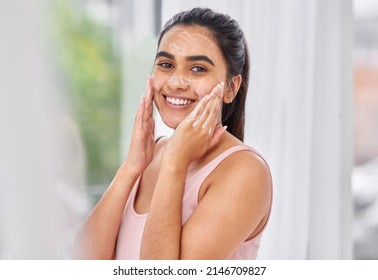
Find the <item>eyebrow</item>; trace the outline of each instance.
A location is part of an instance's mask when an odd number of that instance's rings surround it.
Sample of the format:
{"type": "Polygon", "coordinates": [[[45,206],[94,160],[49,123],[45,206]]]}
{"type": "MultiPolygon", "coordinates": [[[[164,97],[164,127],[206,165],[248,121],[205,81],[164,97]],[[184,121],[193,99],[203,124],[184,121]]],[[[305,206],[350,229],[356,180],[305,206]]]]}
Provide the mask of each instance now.
{"type": "MultiPolygon", "coordinates": [[[[215,66],[214,62],[208,57],[204,55],[196,55],[192,56],[187,56],[186,59],[188,61],[204,61],[214,66],[215,66]]],[[[160,57],[165,57],[174,60],[175,58],[175,56],[169,53],[164,51],[157,52],[156,59],[160,57]]]]}

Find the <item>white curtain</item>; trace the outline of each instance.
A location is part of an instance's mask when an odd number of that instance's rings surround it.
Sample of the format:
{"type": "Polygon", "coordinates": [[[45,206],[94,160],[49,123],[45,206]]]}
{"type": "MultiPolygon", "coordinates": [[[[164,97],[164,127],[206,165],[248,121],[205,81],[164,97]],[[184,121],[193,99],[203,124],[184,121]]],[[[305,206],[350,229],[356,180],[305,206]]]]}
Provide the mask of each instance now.
{"type": "Polygon", "coordinates": [[[46,24],[49,6],[48,1],[44,0],[33,1],[23,0],[21,1],[0,1],[0,127],[1,131],[0,142],[0,259],[59,259],[71,257],[71,242],[75,231],[80,222],[80,217],[86,210],[86,200],[79,191],[85,188],[83,167],[84,163],[80,138],[74,123],[63,107],[64,100],[57,86],[52,65],[51,50],[48,40],[47,28],[46,24]]]}
{"type": "MultiPolygon", "coordinates": [[[[164,24],[174,13],[197,6],[205,6],[228,14],[237,19],[245,33],[248,40],[251,60],[251,74],[249,95],[247,101],[245,142],[260,151],[268,161],[272,170],[274,185],[274,198],[271,218],[262,241],[259,259],[352,259],[351,225],[352,211],[350,185],[350,174],[352,161],[352,0],[264,0],[205,1],[197,0],[188,1],[162,0],[162,19],[164,24]]],[[[158,127],[158,134],[167,132],[160,123],[158,127]]]]}

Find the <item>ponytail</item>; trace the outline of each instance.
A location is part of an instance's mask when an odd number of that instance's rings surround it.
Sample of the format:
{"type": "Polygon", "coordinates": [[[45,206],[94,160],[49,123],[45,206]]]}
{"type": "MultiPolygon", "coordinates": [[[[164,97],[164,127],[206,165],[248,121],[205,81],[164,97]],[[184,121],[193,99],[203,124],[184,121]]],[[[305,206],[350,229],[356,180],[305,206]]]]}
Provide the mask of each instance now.
{"type": "Polygon", "coordinates": [[[249,60],[249,55],[246,42],[244,44],[244,62],[241,75],[242,79],[240,87],[234,99],[231,103],[223,103],[222,110],[222,125],[227,126],[227,130],[233,135],[237,138],[242,141],[244,140],[245,111],[245,104],[249,83],[249,67],[250,69],[249,60]]]}

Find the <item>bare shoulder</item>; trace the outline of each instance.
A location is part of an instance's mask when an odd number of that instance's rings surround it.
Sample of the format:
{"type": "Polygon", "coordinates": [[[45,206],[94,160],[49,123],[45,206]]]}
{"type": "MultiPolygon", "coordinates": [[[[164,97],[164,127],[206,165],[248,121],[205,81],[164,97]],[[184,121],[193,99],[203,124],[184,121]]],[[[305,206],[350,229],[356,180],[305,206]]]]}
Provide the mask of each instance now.
{"type": "MultiPolygon", "coordinates": [[[[261,232],[267,223],[271,207],[272,197],[272,184],[270,171],[266,162],[254,151],[249,148],[235,151],[221,161],[205,180],[202,184],[198,198],[198,206],[184,226],[182,236],[184,257],[195,259],[200,258],[208,259],[219,258],[228,258],[242,243],[255,237],[261,232]]],[[[217,148],[211,157],[211,161],[229,149],[243,144],[226,134],[223,141],[217,148]]]]}
{"type": "MultiPolygon", "coordinates": [[[[271,183],[271,175],[269,167],[266,161],[262,157],[259,153],[252,149],[247,149],[234,152],[223,160],[216,169],[214,173],[214,180],[239,180],[246,181],[252,183],[262,183],[257,185],[270,187],[271,183]]],[[[254,184],[247,184],[250,185],[256,185],[254,184]]]]}
{"type": "Polygon", "coordinates": [[[214,171],[210,178],[208,191],[215,191],[225,197],[228,197],[228,201],[234,197],[239,203],[244,204],[244,208],[239,204],[245,211],[249,212],[248,210],[256,211],[260,214],[258,219],[262,219],[267,216],[268,216],[271,205],[272,191],[272,180],[270,170],[268,165],[264,159],[257,152],[252,149],[247,149],[234,152],[223,160],[214,171]]]}
{"type": "MultiPolygon", "coordinates": [[[[264,228],[268,220],[270,212],[272,200],[272,183],[270,171],[266,162],[253,150],[248,149],[233,152],[222,161],[205,180],[201,188],[198,206],[187,223],[184,228],[184,239],[187,243],[186,249],[192,254],[194,249],[198,250],[203,247],[207,249],[204,254],[209,251],[214,252],[217,256],[226,257],[230,255],[240,244],[257,236],[264,228]]],[[[241,143],[229,142],[221,148],[223,152],[241,143]]]]}
{"type": "Polygon", "coordinates": [[[239,177],[241,176],[247,179],[262,179],[260,180],[269,179],[270,181],[270,170],[268,165],[261,155],[252,149],[237,151],[225,158],[219,166],[220,169],[225,169],[230,170],[227,172],[228,176],[226,176],[231,178],[235,176],[239,177]]]}

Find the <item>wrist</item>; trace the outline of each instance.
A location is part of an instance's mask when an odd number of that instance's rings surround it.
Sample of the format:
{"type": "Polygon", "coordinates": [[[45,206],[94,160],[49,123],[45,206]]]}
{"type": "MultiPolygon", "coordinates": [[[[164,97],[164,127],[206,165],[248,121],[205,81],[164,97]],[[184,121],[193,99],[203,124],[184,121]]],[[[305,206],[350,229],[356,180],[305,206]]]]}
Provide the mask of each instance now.
{"type": "Polygon", "coordinates": [[[122,164],[117,171],[117,175],[125,176],[134,180],[134,179],[136,180],[141,174],[143,172],[135,168],[135,166],[131,165],[126,161],[122,163],[122,164]]]}
{"type": "Polygon", "coordinates": [[[179,173],[183,172],[186,173],[190,164],[191,163],[184,161],[186,160],[178,160],[172,157],[163,157],[162,160],[161,167],[170,171],[174,173],[179,173]]]}
{"type": "Polygon", "coordinates": [[[162,155],[162,165],[165,164],[168,166],[176,167],[184,169],[187,169],[189,166],[191,162],[191,161],[188,160],[188,156],[187,156],[184,154],[180,154],[166,147],[162,155]]]}

